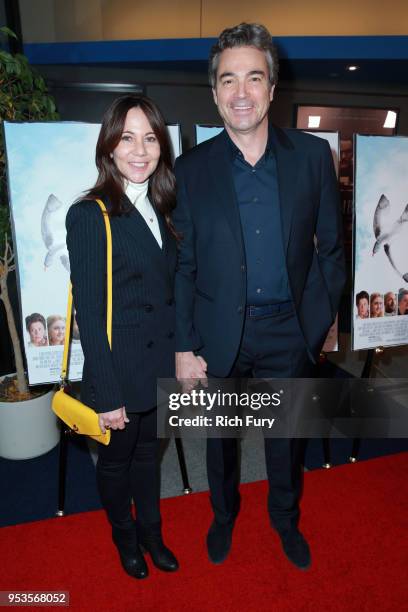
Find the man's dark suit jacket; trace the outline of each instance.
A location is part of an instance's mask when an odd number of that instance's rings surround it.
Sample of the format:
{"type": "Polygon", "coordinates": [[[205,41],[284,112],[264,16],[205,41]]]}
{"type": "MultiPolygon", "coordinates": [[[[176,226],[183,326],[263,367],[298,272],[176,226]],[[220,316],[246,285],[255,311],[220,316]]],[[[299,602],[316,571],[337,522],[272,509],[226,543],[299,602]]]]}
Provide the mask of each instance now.
{"type": "MultiPolygon", "coordinates": [[[[112,352],[109,348],[106,331],[106,232],[101,210],[95,201],[83,200],[70,208],[66,218],[67,238],[76,315],[85,358],[81,391],[81,400],[99,412],[106,412],[125,406],[128,412],[139,412],[149,410],[156,405],[156,378],[174,377],[174,356],[175,310],[173,293],[176,258],[176,244],[160,214],[158,216],[163,243],[162,250],[140,213],[134,208],[129,214],[111,218],[113,262],[113,299],[112,352]]],[[[108,209],[110,202],[102,198],[108,209]]]]}
{"type": "MultiPolygon", "coordinates": [[[[197,351],[207,361],[210,373],[222,377],[229,374],[239,349],[245,315],[246,295],[246,265],[239,211],[234,188],[231,167],[231,155],[225,133],[197,146],[177,159],[175,168],[178,188],[177,208],[173,217],[176,228],[182,235],[175,289],[177,316],[176,351],[197,351]]],[[[294,130],[283,130],[270,126],[270,136],[277,162],[282,233],[286,265],[290,288],[300,329],[311,359],[316,360],[327,333],[336,316],[345,280],[345,271],[341,229],[341,217],[337,183],[330,147],[325,140],[294,130]]]]}

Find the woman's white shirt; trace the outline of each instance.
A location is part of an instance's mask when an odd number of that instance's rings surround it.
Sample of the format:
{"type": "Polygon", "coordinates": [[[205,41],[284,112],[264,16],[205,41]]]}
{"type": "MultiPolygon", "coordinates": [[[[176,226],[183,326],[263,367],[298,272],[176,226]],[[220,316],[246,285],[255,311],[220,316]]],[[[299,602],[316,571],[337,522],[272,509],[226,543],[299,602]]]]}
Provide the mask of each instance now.
{"type": "Polygon", "coordinates": [[[144,219],[161,249],[162,247],[162,239],[157,215],[152,205],[149,200],[147,195],[149,180],[148,178],[144,183],[134,183],[130,181],[127,181],[125,192],[127,196],[144,219]]]}

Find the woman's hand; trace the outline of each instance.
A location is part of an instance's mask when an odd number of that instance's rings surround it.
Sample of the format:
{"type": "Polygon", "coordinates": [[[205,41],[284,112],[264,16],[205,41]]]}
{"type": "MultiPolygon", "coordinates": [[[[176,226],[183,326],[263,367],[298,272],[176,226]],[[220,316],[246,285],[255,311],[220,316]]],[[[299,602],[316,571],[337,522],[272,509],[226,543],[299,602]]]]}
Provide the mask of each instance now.
{"type": "Polygon", "coordinates": [[[106,433],[106,429],[111,429],[115,430],[119,429],[122,430],[125,428],[125,424],[130,422],[127,416],[125,406],[113,411],[99,413],[99,425],[102,433],[106,433]]]}

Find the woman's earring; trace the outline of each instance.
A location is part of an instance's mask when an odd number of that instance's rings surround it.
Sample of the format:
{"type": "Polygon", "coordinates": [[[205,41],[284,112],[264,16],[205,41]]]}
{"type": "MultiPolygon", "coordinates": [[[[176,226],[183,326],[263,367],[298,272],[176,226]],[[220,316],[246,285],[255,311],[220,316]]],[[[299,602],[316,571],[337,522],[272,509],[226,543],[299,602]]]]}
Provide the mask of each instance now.
{"type": "Polygon", "coordinates": [[[112,151],[109,155],[112,160],[113,158],[113,154],[112,151]]]}

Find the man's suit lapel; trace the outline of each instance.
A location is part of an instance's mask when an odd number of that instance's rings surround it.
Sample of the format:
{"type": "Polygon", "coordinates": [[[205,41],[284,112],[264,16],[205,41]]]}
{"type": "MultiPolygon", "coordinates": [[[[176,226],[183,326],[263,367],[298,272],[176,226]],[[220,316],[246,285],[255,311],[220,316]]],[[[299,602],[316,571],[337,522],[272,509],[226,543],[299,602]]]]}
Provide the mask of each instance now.
{"type": "Polygon", "coordinates": [[[298,174],[296,170],[300,161],[300,156],[299,152],[295,150],[293,144],[284,131],[274,126],[270,126],[270,137],[276,159],[277,168],[282,232],[284,251],[286,255],[290,234],[291,227],[294,208],[294,196],[298,174]]]}
{"type": "Polygon", "coordinates": [[[213,185],[218,195],[218,199],[220,206],[220,210],[225,216],[236,240],[239,250],[243,252],[243,242],[241,224],[238,205],[234,187],[231,166],[231,156],[225,134],[222,133],[214,139],[208,160],[210,173],[213,185]]]}

